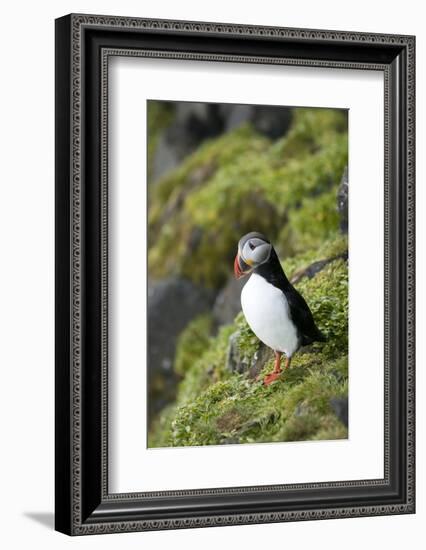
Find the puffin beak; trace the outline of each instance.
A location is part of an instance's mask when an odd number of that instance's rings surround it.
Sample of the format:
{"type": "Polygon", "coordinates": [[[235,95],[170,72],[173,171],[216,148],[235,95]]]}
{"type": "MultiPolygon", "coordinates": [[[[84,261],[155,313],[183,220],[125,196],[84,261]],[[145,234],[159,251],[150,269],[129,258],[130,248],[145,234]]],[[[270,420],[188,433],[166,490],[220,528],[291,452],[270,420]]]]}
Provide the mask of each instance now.
{"type": "Polygon", "coordinates": [[[234,273],[236,278],[238,279],[245,276],[246,275],[251,271],[251,267],[242,260],[238,252],[237,254],[234,261],[234,273]],[[246,269],[243,268],[245,267],[246,269]]]}
{"type": "Polygon", "coordinates": [[[234,273],[237,280],[243,276],[239,263],[239,255],[237,252],[237,254],[234,261],[234,273]]]}

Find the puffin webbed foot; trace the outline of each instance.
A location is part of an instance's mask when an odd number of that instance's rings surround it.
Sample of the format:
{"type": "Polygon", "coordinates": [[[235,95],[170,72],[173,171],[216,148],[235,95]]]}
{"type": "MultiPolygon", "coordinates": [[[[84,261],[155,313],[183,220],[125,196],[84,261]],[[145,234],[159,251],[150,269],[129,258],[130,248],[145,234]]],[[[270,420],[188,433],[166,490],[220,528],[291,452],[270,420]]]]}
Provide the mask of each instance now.
{"type": "Polygon", "coordinates": [[[279,371],[275,371],[264,377],[263,382],[265,386],[267,386],[278,380],[279,380],[283,371],[281,370],[279,371]]]}

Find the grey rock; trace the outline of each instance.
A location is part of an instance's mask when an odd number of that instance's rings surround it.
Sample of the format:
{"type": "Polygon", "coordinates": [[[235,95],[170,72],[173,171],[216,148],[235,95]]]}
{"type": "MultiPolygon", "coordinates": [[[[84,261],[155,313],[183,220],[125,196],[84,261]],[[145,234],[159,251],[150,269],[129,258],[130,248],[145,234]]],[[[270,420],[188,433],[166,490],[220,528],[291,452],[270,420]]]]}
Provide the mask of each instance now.
{"type": "Polygon", "coordinates": [[[220,111],[220,105],[206,103],[184,102],[177,102],[175,105],[175,115],[172,123],[164,130],[159,139],[153,158],[152,176],[150,181],[155,182],[167,172],[177,167],[184,157],[191,153],[197,148],[200,143],[209,138],[215,137],[222,133],[224,129],[224,123],[220,111]]]}
{"type": "Polygon", "coordinates": [[[159,137],[152,160],[152,167],[150,181],[153,182],[157,181],[164,175],[175,168],[179,164],[180,160],[174,148],[170,146],[164,134],[159,137]]]}
{"type": "Polygon", "coordinates": [[[219,136],[223,133],[234,129],[245,123],[251,123],[258,132],[272,139],[277,139],[286,134],[291,124],[292,116],[292,109],[284,107],[228,104],[185,102],[177,102],[175,106],[175,113],[173,121],[160,135],[153,157],[152,172],[150,180],[154,183],[167,172],[177,167],[184,157],[191,153],[205,140],[219,136]]]}
{"type": "Polygon", "coordinates": [[[172,369],[174,360],[177,338],[190,321],[197,316],[211,310],[214,294],[209,291],[200,287],[185,279],[179,278],[170,278],[148,286],[148,306],[147,310],[148,322],[148,350],[147,354],[150,398],[149,403],[150,415],[158,411],[174,397],[176,378],[172,369]]]}
{"type": "Polygon", "coordinates": [[[227,132],[245,123],[250,122],[258,132],[272,139],[277,139],[286,134],[289,129],[292,118],[292,109],[284,107],[253,105],[221,105],[221,113],[224,118],[224,127],[227,132]]]}
{"type": "Polygon", "coordinates": [[[250,105],[225,105],[225,104],[221,106],[221,112],[224,119],[225,131],[230,131],[236,128],[249,121],[253,116],[254,107],[250,105]]]}
{"type": "Polygon", "coordinates": [[[234,373],[247,374],[249,378],[256,378],[265,365],[272,357],[272,351],[260,341],[258,350],[251,356],[243,355],[238,346],[238,342],[240,334],[238,330],[230,336],[227,358],[226,361],[226,368],[234,373]]]}
{"type": "Polygon", "coordinates": [[[265,106],[256,106],[253,113],[252,121],[253,125],[258,132],[274,140],[284,136],[286,134],[290,127],[292,119],[292,111],[290,108],[265,106]]]}
{"type": "Polygon", "coordinates": [[[311,411],[310,409],[307,405],[303,403],[299,403],[296,407],[294,414],[295,417],[301,417],[309,415],[311,411]]]}
{"type": "Polygon", "coordinates": [[[258,349],[255,353],[252,358],[248,374],[250,378],[256,378],[264,367],[267,362],[272,359],[273,351],[261,342],[258,349]]]}
{"type": "Polygon", "coordinates": [[[330,404],[332,408],[336,415],[343,424],[348,427],[348,397],[335,397],[330,399],[330,404]]]}
{"type": "Polygon", "coordinates": [[[306,277],[311,279],[323,269],[330,263],[335,261],[338,259],[348,260],[348,251],[344,252],[331,258],[316,261],[309,265],[307,267],[297,271],[291,278],[291,283],[295,284],[301,280],[302,278],[306,277]]]}
{"type": "Polygon", "coordinates": [[[175,109],[175,116],[173,121],[168,128],[165,129],[160,138],[154,154],[152,174],[152,181],[156,181],[168,171],[174,169],[182,160],[186,156],[191,153],[205,140],[209,138],[215,137],[222,133],[224,129],[224,122],[220,112],[220,105],[205,103],[183,102],[177,102],[175,109]]]}
{"type": "Polygon", "coordinates": [[[198,226],[194,226],[191,231],[188,242],[188,252],[192,253],[196,251],[202,240],[203,234],[203,230],[202,228],[198,226]]]}
{"type": "Polygon", "coordinates": [[[337,198],[337,205],[340,216],[340,229],[342,233],[348,233],[348,202],[349,198],[348,177],[348,171],[347,166],[344,171],[338,191],[337,198]]]}
{"type": "Polygon", "coordinates": [[[218,325],[228,324],[232,322],[237,314],[241,311],[241,303],[240,299],[241,291],[246,281],[243,279],[236,279],[232,276],[228,281],[223,288],[217,295],[213,308],[213,315],[215,320],[218,325]]]}
{"type": "Polygon", "coordinates": [[[248,369],[248,362],[244,361],[241,355],[240,351],[238,347],[238,341],[240,334],[238,330],[229,337],[229,343],[227,356],[226,361],[226,368],[231,372],[236,372],[241,373],[248,369]]]}
{"type": "Polygon", "coordinates": [[[238,444],[240,443],[239,439],[235,437],[225,437],[227,438],[223,438],[220,443],[225,445],[229,445],[238,444]]]}
{"type": "Polygon", "coordinates": [[[218,135],[224,131],[224,124],[220,112],[220,105],[211,103],[202,103],[178,102],[176,109],[176,117],[174,122],[167,131],[167,137],[169,144],[173,145],[180,159],[184,158],[187,154],[191,152],[204,140],[218,135]]]}

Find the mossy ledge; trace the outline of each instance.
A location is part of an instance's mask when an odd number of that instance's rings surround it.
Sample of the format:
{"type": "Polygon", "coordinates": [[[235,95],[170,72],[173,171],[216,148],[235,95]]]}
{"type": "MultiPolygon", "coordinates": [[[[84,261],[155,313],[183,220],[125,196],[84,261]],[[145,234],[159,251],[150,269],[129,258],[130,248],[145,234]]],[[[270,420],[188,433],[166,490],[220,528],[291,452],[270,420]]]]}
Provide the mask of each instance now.
{"type": "MultiPolygon", "coordinates": [[[[335,232],[320,246],[285,260],[282,265],[290,278],[314,262],[329,260],[313,277],[301,277],[296,284],[310,305],[318,325],[327,337],[327,342],[314,344],[299,351],[294,357],[290,368],[279,381],[267,387],[251,376],[249,372],[237,373],[227,368],[227,359],[232,335],[236,341],[241,354],[251,358],[258,351],[260,344],[240,313],[232,324],[220,328],[216,335],[212,335],[213,323],[207,315],[194,320],[181,335],[176,356],[175,369],[180,379],[176,402],[164,409],[153,423],[149,436],[149,447],[216,445],[220,444],[345,439],[348,435],[347,428],[334,413],[332,399],[348,397],[348,270],[345,255],[347,251],[347,237],[335,232]]],[[[263,367],[261,375],[271,370],[273,360],[271,355],[263,367]]]]}

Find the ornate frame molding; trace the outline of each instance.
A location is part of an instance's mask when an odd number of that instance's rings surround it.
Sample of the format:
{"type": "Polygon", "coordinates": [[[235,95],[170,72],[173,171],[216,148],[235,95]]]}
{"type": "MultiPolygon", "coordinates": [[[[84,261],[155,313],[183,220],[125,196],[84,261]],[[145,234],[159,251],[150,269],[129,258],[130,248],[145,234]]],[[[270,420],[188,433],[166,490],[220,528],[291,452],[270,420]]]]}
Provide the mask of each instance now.
{"type": "Polygon", "coordinates": [[[69,215],[69,226],[57,220],[57,242],[61,247],[68,238],[68,247],[65,252],[57,252],[57,279],[70,282],[68,288],[59,281],[57,329],[60,333],[67,329],[67,335],[59,337],[56,367],[57,427],[69,421],[69,430],[57,436],[57,529],[74,535],[208,526],[409,513],[414,512],[414,234],[415,77],[415,37],[300,29],[82,15],[71,15],[57,21],[57,194],[70,193],[57,203],[57,216],[69,215]],[[371,480],[289,485],[148,493],[108,494],[107,453],[108,355],[107,351],[108,289],[108,226],[107,205],[108,197],[107,144],[108,104],[108,59],[112,56],[130,56],[252,63],[264,63],[383,71],[385,80],[385,419],[385,475],[383,480],[371,480]],[[87,68],[90,54],[88,31],[94,36],[102,30],[148,37],[162,35],[170,37],[229,37],[240,43],[246,39],[301,44],[324,44],[327,48],[369,46],[378,51],[390,51],[388,61],[280,56],[205,52],[110,45],[99,45],[100,117],[98,130],[100,135],[99,174],[100,195],[99,234],[100,238],[99,285],[100,407],[98,420],[99,438],[99,480],[94,484],[87,485],[83,448],[87,455],[84,426],[87,421],[85,368],[85,281],[87,277],[87,232],[92,230],[85,211],[86,151],[89,142],[85,136],[89,99],[87,68]],[[145,517],[143,511],[131,518],[122,511],[128,506],[134,507],[144,499],[236,495],[242,498],[254,493],[291,493],[322,489],[331,490],[388,487],[394,483],[391,478],[392,455],[391,438],[402,437],[405,433],[406,469],[400,473],[404,499],[359,506],[307,506],[306,510],[288,509],[269,511],[255,510],[244,513],[185,515],[181,517],[145,517]],[[395,387],[392,391],[391,346],[390,340],[392,301],[391,286],[401,284],[403,311],[401,318],[405,341],[397,345],[401,364],[399,376],[404,376],[404,424],[399,435],[391,431],[391,418],[395,387]],[[406,108],[405,135],[397,136],[393,111],[401,97],[406,108]],[[395,223],[396,209],[398,213],[398,251],[390,224],[395,223]],[[393,178],[402,165],[398,189],[391,190],[393,178]],[[390,272],[397,255],[402,263],[396,276],[390,272]],[[69,302],[69,316],[60,310],[65,300],[69,302]],[[69,118],[65,128],[61,127],[68,104],[69,118]],[[65,387],[69,393],[69,402],[61,403],[65,387]],[[395,151],[399,151],[398,168],[393,165],[395,151]],[[64,79],[68,79],[66,90],[60,88],[64,79]],[[58,488],[63,483],[69,484],[66,490],[58,488]],[[403,204],[394,204],[397,197],[403,204]],[[58,68],[66,60],[66,67],[58,68]],[[64,178],[70,178],[66,187],[64,178]]]}

